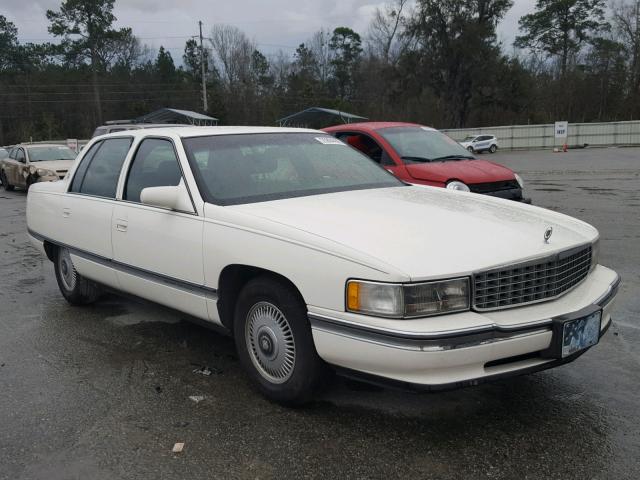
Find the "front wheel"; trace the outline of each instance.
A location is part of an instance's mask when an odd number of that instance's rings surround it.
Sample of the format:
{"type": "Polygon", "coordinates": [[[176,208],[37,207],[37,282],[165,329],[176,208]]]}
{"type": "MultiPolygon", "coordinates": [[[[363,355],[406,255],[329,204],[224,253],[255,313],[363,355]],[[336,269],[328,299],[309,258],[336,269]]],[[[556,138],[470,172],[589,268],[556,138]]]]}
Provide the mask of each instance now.
{"type": "Polygon", "coordinates": [[[2,183],[5,190],[8,191],[12,191],[14,190],[14,186],[10,184],[9,183],[6,177],[5,171],[0,169],[0,179],[2,183]]]}
{"type": "Polygon", "coordinates": [[[235,310],[234,333],[236,345],[241,362],[257,389],[269,399],[287,405],[300,405],[310,400],[326,376],[328,368],[317,354],[313,340],[305,306],[295,291],[283,281],[267,276],[252,279],[241,291],[235,310]]]}
{"type": "Polygon", "coordinates": [[[467,150],[471,153],[475,153],[474,148],[472,146],[468,146],[470,147],[467,147],[467,150]]]}
{"type": "Polygon", "coordinates": [[[498,148],[494,143],[493,145],[491,145],[489,149],[490,153],[492,153],[492,154],[496,152],[498,148]]]}
{"type": "Polygon", "coordinates": [[[73,305],[84,305],[92,303],[99,297],[100,291],[98,285],[80,275],[73,264],[69,250],[62,247],[57,250],[54,260],[56,279],[60,290],[62,294],[69,303],[73,305]]]}

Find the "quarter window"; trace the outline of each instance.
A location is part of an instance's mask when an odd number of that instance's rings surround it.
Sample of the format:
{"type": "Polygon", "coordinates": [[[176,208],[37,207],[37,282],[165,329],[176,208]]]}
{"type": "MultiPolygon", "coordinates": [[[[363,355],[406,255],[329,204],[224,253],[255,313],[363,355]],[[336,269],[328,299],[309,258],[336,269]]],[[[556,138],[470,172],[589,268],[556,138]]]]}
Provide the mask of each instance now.
{"type": "Polygon", "coordinates": [[[132,142],[132,138],[118,138],[116,139],[108,139],[92,146],[85,156],[76,173],[70,191],[100,197],[115,198],[118,181],[121,169],[132,142]]]}
{"type": "Polygon", "coordinates": [[[182,175],[172,142],[168,140],[151,138],[143,140],[138,149],[131,165],[126,184],[123,199],[133,202],[140,202],[141,191],[145,188],[163,186],[178,186],[182,178],[182,175]]]}

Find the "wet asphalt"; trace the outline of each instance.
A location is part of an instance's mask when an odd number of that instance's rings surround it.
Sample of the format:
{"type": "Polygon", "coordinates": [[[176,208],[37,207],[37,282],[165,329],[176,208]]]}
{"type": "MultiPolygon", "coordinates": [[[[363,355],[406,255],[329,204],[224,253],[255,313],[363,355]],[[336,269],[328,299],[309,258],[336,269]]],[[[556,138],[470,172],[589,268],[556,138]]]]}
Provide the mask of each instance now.
{"type": "Polygon", "coordinates": [[[535,204],[573,215],[594,224],[602,233],[601,262],[617,270],[625,278],[615,312],[615,323],[600,344],[573,363],[554,370],[457,391],[419,395],[376,388],[337,378],[311,406],[291,410],[268,402],[252,390],[240,368],[231,339],[184,320],[181,315],[146,303],[110,294],[92,307],[79,308],[68,305],[58,292],[51,263],[37,254],[27,241],[25,229],[25,192],[0,192],[0,479],[37,479],[366,478],[631,479],[640,478],[640,228],[640,149],[594,149],[560,154],[545,152],[500,153],[480,157],[501,162],[519,171],[527,183],[527,191],[535,204]],[[186,443],[182,454],[170,452],[175,442],[186,443]],[[211,376],[193,372],[207,366],[211,376]],[[189,396],[204,396],[198,404],[189,396]]]}

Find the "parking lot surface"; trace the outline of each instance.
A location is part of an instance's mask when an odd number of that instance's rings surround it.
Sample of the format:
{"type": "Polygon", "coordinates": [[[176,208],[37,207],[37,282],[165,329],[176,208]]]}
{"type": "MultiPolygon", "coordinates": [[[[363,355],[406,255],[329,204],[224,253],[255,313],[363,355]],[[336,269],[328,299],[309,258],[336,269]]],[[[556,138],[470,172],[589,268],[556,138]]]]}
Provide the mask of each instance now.
{"type": "MultiPolygon", "coordinates": [[[[575,216],[595,225],[601,231],[601,263],[616,269],[624,280],[611,328],[600,344],[573,363],[554,370],[457,391],[420,395],[380,389],[337,378],[311,406],[289,410],[268,402],[250,388],[235,355],[233,340],[183,320],[181,315],[136,300],[110,295],[89,308],[70,307],[59,294],[52,265],[27,243],[25,217],[26,192],[0,192],[0,479],[294,478],[487,478],[640,479],[640,216],[640,149],[589,149],[560,154],[545,152],[502,152],[481,157],[506,164],[522,175],[534,204],[575,216]],[[182,454],[170,452],[175,442],[185,442],[182,454]],[[205,397],[197,403],[190,396],[205,397]]],[[[469,246],[473,249],[473,232],[469,232],[469,246]]]]}

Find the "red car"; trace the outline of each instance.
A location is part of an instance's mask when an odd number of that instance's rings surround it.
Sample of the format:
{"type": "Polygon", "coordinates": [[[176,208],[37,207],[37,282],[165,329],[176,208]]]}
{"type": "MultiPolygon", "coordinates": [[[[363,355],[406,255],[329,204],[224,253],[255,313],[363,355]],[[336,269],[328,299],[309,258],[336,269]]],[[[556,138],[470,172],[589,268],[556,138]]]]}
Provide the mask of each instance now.
{"type": "Polygon", "coordinates": [[[326,128],[324,130],[365,154],[402,180],[408,183],[441,187],[478,193],[529,203],[530,199],[523,198],[523,181],[518,175],[508,168],[490,161],[480,160],[451,138],[432,128],[417,124],[394,122],[368,122],[342,125],[326,128]]]}

